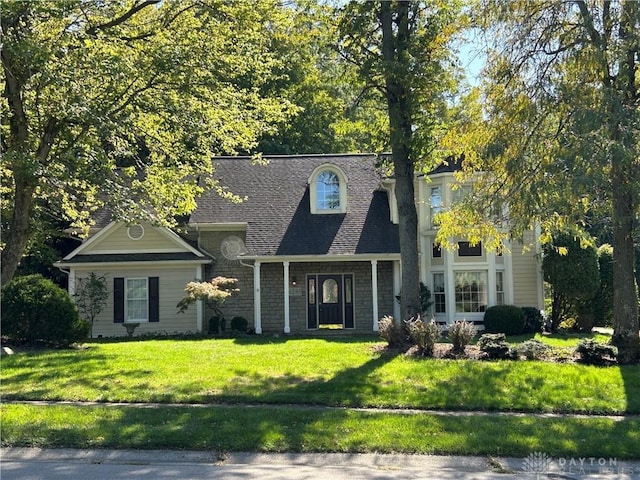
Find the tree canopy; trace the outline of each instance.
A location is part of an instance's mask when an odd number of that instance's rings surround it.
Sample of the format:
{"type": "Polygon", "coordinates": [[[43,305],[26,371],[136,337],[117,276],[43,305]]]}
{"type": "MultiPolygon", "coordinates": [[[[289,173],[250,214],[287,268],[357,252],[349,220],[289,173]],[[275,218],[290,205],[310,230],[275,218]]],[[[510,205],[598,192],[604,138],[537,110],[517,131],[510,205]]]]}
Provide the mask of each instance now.
{"type": "Polygon", "coordinates": [[[495,240],[520,234],[526,229],[541,226],[543,240],[549,240],[553,231],[576,225],[586,228],[608,224],[613,234],[615,315],[613,342],[618,346],[622,363],[636,362],[640,355],[640,340],[638,336],[638,307],[633,270],[634,260],[633,241],[638,239],[638,218],[640,211],[640,109],[640,3],[633,1],[578,0],[570,2],[556,0],[537,1],[487,0],[480,3],[476,20],[485,33],[490,48],[482,96],[478,99],[484,107],[474,120],[462,125],[462,132],[477,154],[468,156],[465,161],[467,170],[490,172],[477,182],[474,197],[442,217],[442,238],[467,230],[495,240]],[[509,208],[497,213],[508,217],[510,229],[505,231],[485,209],[476,208],[483,205],[504,203],[509,208]]]}
{"type": "Polygon", "coordinates": [[[286,99],[260,93],[262,87],[274,77],[283,59],[269,48],[269,39],[276,34],[287,12],[279,3],[267,0],[247,2],[202,1],[186,2],[167,0],[108,2],[93,0],[36,1],[2,1],[2,93],[0,113],[2,120],[2,215],[3,221],[2,284],[11,278],[39,219],[63,218],[79,229],[86,229],[96,208],[107,207],[116,218],[130,220],[146,216],[164,224],[194,208],[199,189],[198,176],[211,171],[211,156],[252,150],[265,132],[273,131],[296,110],[286,99]]]}

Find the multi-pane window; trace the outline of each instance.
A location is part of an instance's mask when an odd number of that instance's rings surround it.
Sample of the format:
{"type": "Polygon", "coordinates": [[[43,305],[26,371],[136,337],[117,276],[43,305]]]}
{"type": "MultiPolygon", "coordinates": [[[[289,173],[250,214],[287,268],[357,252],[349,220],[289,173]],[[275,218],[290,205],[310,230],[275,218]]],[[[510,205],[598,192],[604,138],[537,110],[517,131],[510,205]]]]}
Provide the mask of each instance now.
{"type": "Polygon", "coordinates": [[[446,313],[446,305],[445,288],[444,273],[434,273],[433,276],[434,305],[435,313],[446,313]]]}
{"type": "Polygon", "coordinates": [[[125,318],[127,322],[149,321],[148,308],[148,278],[126,278],[125,301],[125,318]]]}
{"type": "Polygon", "coordinates": [[[431,188],[430,205],[430,215],[431,223],[432,227],[435,227],[434,218],[436,215],[442,211],[442,187],[439,186],[431,188]]]}
{"type": "Polygon", "coordinates": [[[486,310],[487,302],[487,291],[486,272],[455,272],[455,294],[456,312],[461,313],[482,312],[486,310]]]}
{"type": "Polygon", "coordinates": [[[505,302],[504,279],[504,272],[500,271],[496,271],[496,305],[503,305],[505,302]]]}
{"type": "Polygon", "coordinates": [[[458,244],[458,256],[462,257],[463,256],[467,257],[472,256],[482,256],[482,246],[481,242],[474,245],[467,241],[459,241],[458,244]]]}
{"type": "Polygon", "coordinates": [[[327,170],[320,173],[317,178],[317,188],[316,192],[317,198],[317,210],[332,210],[340,208],[340,184],[339,179],[336,173],[327,170]]]}

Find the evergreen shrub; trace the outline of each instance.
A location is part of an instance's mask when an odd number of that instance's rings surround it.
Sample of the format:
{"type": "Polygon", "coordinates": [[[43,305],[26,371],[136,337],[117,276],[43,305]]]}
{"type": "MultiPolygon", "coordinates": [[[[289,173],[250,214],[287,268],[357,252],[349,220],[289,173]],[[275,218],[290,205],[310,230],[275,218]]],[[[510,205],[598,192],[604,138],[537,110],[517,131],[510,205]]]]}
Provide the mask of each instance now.
{"type": "Polygon", "coordinates": [[[542,314],[538,308],[534,307],[522,307],[522,311],[524,315],[524,328],[522,333],[541,333],[543,329],[544,319],[542,314]]]}
{"type": "Polygon", "coordinates": [[[523,333],[525,322],[524,314],[521,308],[513,305],[495,305],[487,309],[484,315],[484,325],[486,333],[503,333],[507,335],[517,335],[523,333]]]}
{"type": "Polygon", "coordinates": [[[515,358],[515,352],[506,341],[506,336],[502,333],[489,333],[481,335],[478,341],[479,350],[484,353],[489,359],[511,359],[515,358]]]}
{"type": "Polygon", "coordinates": [[[233,332],[237,332],[246,333],[248,328],[248,322],[246,318],[239,316],[235,316],[237,317],[233,317],[230,323],[231,329],[233,332]]]}
{"type": "Polygon", "coordinates": [[[579,354],[581,362],[592,365],[608,365],[616,362],[617,353],[617,349],[615,346],[599,343],[591,339],[582,339],[576,348],[576,352],[579,354]]]}
{"type": "Polygon", "coordinates": [[[90,324],[86,321],[82,320],[72,299],[67,292],[39,274],[34,274],[14,278],[3,287],[1,294],[2,326],[2,333],[13,341],[26,342],[33,345],[37,342],[56,345],[65,346],[86,340],[90,332],[90,324]]]}

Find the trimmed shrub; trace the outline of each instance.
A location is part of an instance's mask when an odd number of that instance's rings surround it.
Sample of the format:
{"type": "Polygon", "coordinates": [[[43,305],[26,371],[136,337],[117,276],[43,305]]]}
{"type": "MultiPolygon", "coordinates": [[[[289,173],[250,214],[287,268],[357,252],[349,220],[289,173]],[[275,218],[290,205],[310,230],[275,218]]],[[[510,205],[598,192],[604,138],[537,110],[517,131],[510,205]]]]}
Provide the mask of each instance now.
{"type": "Polygon", "coordinates": [[[617,348],[614,346],[595,342],[593,339],[582,339],[576,348],[576,352],[579,354],[581,362],[592,365],[608,365],[616,362],[617,352],[617,348]]]}
{"type": "Polygon", "coordinates": [[[69,294],[49,280],[38,274],[13,278],[1,291],[2,333],[14,341],[23,341],[33,345],[37,342],[66,346],[76,342],[86,340],[90,331],[90,324],[80,318],[78,311],[69,294]]]}
{"type": "Polygon", "coordinates": [[[490,359],[511,359],[515,358],[515,352],[506,341],[505,335],[501,333],[490,334],[483,334],[478,341],[478,345],[481,352],[482,352],[490,359]]]}
{"type": "Polygon", "coordinates": [[[441,337],[441,329],[434,321],[426,322],[419,318],[417,319],[404,322],[409,335],[410,340],[419,348],[420,352],[423,356],[433,356],[435,344],[438,342],[441,337]]]}
{"type": "Polygon", "coordinates": [[[551,349],[550,346],[538,340],[532,339],[519,344],[516,348],[517,353],[523,356],[529,360],[539,360],[543,358],[548,354],[551,349]]]}
{"type": "Polygon", "coordinates": [[[453,344],[452,349],[454,353],[464,353],[465,348],[473,339],[476,335],[477,331],[473,323],[465,321],[457,321],[452,325],[450,326],[447,335],[453,344]]]}
{"type": "Polygon", "coordinates": [[[542,333],[544,324],[544,319],[542,314],[538,308],[534,307],[521,307],[522,311],[524,315],[524,328],[522,333],[542,333]]]}
{"type": "Polygon", "coordinates": [[[246,333],[247,331],[248,326],[248,322],[246,318],[239,316],[237,316],[232,318],[230,325],[232,331],[237,332],[246,333]]]}
{"type": "Polygon", "coordinates": [[[521,308],[513,305],[497,305],[488,308],[484,315],[484,325],[486,333],[503,333],[507,335],[517,335],[523,333],[525,323],[524,314],[521,308]]]}

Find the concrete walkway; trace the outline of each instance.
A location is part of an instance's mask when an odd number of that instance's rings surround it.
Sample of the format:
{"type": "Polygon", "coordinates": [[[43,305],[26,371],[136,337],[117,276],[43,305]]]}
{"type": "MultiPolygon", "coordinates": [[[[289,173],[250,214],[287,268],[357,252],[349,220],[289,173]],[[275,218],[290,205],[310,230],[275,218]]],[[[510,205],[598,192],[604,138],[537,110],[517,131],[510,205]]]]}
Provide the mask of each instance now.
{"type": "Polygon", "coordinates": [[[377,413],[383,413],[448,416],[496,416],[542,418],[604,418],[616,421],[640,418],[640,414],[609,415],[566,413],[546,413],[507,411],[453,410],[443,410],[396,408],[343,407],[320,405],[297,404],[239,403],[185,403],[119,402],[64,401],[28,400],[5,400],[4,404],[49,405],[92,406],[113,407],[160,408],[205,408],[228,407],[257,408],[284,408],[310,410],[346,410],[377,413]]]}

